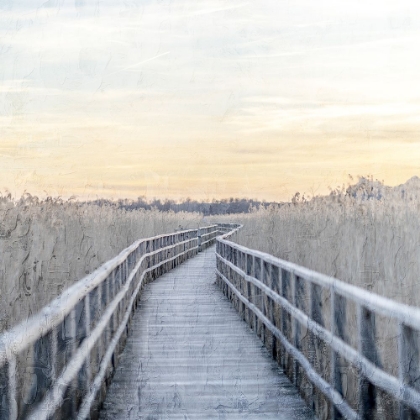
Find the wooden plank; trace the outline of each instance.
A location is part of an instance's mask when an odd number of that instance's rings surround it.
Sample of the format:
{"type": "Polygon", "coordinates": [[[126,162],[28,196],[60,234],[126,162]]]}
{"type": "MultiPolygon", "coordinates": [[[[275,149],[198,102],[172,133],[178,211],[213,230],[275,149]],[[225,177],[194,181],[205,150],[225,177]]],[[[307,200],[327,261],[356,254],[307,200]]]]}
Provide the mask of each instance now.
{"type": "Polygon", "coordinates": [[[106,398],[101,415],[101,419],[167,419],[241,418],[294,419],[313,418],[312,412],[307,408],[290,382],[279,370],[277,365],[256,335],[237,314],[228,299],[224,297],[215,284],[215,265],[214,246],[146,286],[143,292],[139,308],[134,315],[131,332],[106,398]]]}

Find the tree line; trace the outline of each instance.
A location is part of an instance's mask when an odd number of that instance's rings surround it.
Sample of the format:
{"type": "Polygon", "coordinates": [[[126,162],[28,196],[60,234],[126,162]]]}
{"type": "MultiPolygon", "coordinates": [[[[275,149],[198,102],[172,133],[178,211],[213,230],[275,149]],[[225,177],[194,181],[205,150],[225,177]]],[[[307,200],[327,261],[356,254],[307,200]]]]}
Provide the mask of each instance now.
{"type": "Polygon", "coordinates": [[[217,215],[243,213],[249,213],[254,209],[265,208],[271,205],[280,203],[261,201],[252,199],[240,198],[231,198],[218,200],[214,199],[210,202],[193,200],[189,198],[178,202],[168,199],[161,200],[161,199],[146,200],[145,197],[139,197],[135,200],[123,199],[112,201],[105,199],[98,199],[90,202],[97,205],[115,205],[119,208],[131,211],[132,210],[144,209],[146,210],[157,209],[161,211],[186,212],[198,212],[206,215],[217,215]]]}

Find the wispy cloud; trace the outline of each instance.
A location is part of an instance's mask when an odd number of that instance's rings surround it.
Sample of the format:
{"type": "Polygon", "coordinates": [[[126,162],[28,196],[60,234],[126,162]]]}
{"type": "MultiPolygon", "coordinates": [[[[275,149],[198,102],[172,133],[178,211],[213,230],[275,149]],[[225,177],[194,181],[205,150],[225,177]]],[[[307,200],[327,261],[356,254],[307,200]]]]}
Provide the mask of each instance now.
{"type": "Polygon", "coordinates": [[[400,151],[397,144],[411,145],[419,131],[420,87],[418,83],[420,24],[417,12],[420,6],[406,0],[395,2],[339,2],[327,0],[322,5],[306,0],[290,2],[263,0],[257,2],[212,0],[173,2],[125,2],[87,0],[80,7],[60,2],[62,7],[38,8],[29,0],[23,0],[0,13],[0,163],[3,183],[12,186],[16,178],[37,180],[25,175],[25,169],[36,170],[46,179],[59,170],[69,174],[63,182],[63,189],[79,191],[86,185],[130,186],[127,195],[153,181],[138,181],[146,170],[172,181],[153,190],[169,195],[180,194],[185,187],[189,191],[261,191],[270,185],[271,198],[276,198],[276,180],[294,172],[293,186],[317,176],[328,166],[337,175],[348,162],[348,155],[360,160],[360,167],[370,159],[366,135],[375,138],[375,160],[386,156],[378,145],[385,144],[389,157],[377,165],[389,173],[394,154],[411,172],[413,156],[418,157],[411,146],[400,151]],[[310,168],[304,177],[292,168],[310,168]],[[244,172],[251,173],[245,187],[241,179],[244,172]]]}
{"type": "Polygon", "coordinates": [[[128,66],[111,73],[104,75],[105,76],[113,75],[114,74],[125,71],[145,65],[144,64],[159,58],[167,55],[171,53],[168,51],[165,52],[160,54],[159,54],[139,62],[128,66]]]}
{"type": "MultiPolygon", "coordinates": [[[[221,12],[234,10],[239,9],[245,7],[250,3],[248,2],[243,2],[243,3],[235,5],[224,7],[197,10],[192,12],[180,14],[171,14],[171,19],[182,18],[187,18],[197,16],[207,15],[221,12]]],[[[195,4],[199,4],[201,3],[197,3],[195,4]]]]}

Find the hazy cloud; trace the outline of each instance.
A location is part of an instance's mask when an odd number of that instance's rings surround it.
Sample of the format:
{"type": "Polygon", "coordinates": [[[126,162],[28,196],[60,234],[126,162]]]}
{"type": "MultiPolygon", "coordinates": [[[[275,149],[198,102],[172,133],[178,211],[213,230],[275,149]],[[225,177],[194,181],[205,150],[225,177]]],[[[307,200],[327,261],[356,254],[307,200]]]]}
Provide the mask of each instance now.
{"type": "Polygon", "coordinates": [[[116,2],[112,0],[21,0],[0,2],[0,148],[1,188],[43,190],[46,184],[70,195],[100,188],[96,193],[138,196],[137,192],[165,196],[244,194],[266,199],[283,199],[295,189],[302,191],[311,187],[310,182],[328,179],[334,184],[347,177],[347,173],[371,173],[388,182],[400,182],[419,172],[417,143],[420,88],[419,77],[420,4],[405,0],[344,1],[268,0],[254,2],[214,0],[144,1],[116,2]],[[277,189],[279,178],[287,188],[277,189]],[[399,167],[393,176],[392,165],[399,167]]]}

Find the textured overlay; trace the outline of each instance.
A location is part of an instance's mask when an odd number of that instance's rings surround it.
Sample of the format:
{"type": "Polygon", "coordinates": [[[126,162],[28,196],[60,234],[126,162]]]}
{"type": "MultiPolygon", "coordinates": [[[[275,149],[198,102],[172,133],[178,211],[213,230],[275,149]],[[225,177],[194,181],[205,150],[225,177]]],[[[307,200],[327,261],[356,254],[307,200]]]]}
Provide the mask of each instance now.
{"type": "Polygon", "coordinates": [[[184,419],[304,419],[313,417],[286,376],[282,374],[258,338],[241,319],[214,283],[215,255],[212,247],[146,286],[143,292],[140,306],[133,319],[127,344],[107,395],[101,415],[101,419],[184,419]]]}

